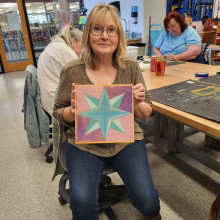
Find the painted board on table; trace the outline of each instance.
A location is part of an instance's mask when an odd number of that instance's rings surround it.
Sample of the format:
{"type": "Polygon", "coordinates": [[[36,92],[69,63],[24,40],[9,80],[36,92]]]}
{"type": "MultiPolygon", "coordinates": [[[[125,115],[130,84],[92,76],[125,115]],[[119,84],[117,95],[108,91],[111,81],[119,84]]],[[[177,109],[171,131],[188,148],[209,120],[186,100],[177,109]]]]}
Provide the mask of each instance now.
{"type": "Polygon", "coordinates": [[[192,114],[218,122],[220,122],[220,86],[216,75],[214,78],[206,79],[200,81],[198,80],[188,80],[178,83],[163,87],[157,89],[149,90],[150,98],[155,101],[172,107],[192,114]],[[217,84],[212,83],[213,80],[217,84]]]}
{"type": "Polygon", "coordinates": [[[76,107],[75,122],[75,126],[76,144],[85,143],[107,143],[130,142],[134,142],[134,127],[133,92],[133,85],[128,84],[118,85],[76,85],[76,95],[75,99],[76,107]]]}

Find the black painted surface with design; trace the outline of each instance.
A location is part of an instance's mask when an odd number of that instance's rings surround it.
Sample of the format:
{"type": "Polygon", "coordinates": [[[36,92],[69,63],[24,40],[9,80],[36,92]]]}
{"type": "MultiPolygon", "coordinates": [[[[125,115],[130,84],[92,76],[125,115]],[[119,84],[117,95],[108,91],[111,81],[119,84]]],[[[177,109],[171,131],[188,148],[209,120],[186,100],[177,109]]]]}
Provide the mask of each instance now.
{"type": "Polygon", "coordinates": [[[151,90],[149,92],[152,100],[156,101],[161,103],[183,111],[203,117],[220,123],[220,84],[218,83],[220,80],[217,76],[210,77],[206,79],[193,81],[194,80],[189,80],[168,86],[157,89],[151,90]],[[213,82],[213,81],[216,83],[209,83],[208,81],[213,82]]]}

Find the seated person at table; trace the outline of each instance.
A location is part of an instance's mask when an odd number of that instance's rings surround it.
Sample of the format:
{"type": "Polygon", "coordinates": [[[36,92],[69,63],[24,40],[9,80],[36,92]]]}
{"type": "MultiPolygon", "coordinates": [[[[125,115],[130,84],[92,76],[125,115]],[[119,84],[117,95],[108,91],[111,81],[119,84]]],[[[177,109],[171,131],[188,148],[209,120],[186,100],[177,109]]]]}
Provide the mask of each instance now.
{"type": "Polygon", "coordinates": [[[217,27],[214,20],[210,18],[207,16],[205,16],[202,21],[202,23],[204,26],[203,31],[216,31],[217,27]]]}
{"type": "Polygon", "coordinates": [[[126,57],[126,40],[118,11],[115,6],[101,4],[97,4],[90,13],[84,27],[82,43],[84,51],[81,58],[68,63],[62,70],[57,95],[55,101],[53,116],[61,123],[69,127],[68,134],[68,141],[66,147],[66,162],[69,179],[70,191],[70,206],[74,220],[99,220],[99,206],[98,197],[100,180],[104,166],[109,159],[121,177],[127,189],[127,191],[133,205],[144,215],[143,219],[161,220],[159,213],[160,209],[158,193],[155,188],[148,163],[146,147],[142,131],[138,124],[134,121],[134,129],[135,139],[134,143],[105,143],[75,144],[75,85],[92,85],[103,84],[107,85],[116,84],[133,84],[134,110],[135,118],[146,118],[151,114],[152,110],[151,103],[142,74],[137,61],[132,58],[126,57]]]}
{"type": "Polygon", "coordinates": [[[204,16],[202,20],[202,24],[204,25],[206,21],[209,17],[210,16],[204,16]]]}
{"type": "Polygon", "coordinates": [[[67,25],[61,29],[59,33],[53,37],[51,41],[44,50],[41,54],[38,61],[37,72],[41,95],[41,100],[43,108],[52,116],[53,109],[56,90],[57,89],[60,77],[60,73],[63,66],[68,62],[72,60],[77,58],[81,51],[82,32],[76,28],[72,27],[71,25],[67,25]]]}
{"type": "Polygon", "coordinates": [[[164,20],[164,25],[165,29],[158,38],[154,45],[153,50],[154,54],[158,57],[164,56],[169,60],[176,61],[183,60],[181,61],[191,60],[195,59],[201,52],[201,39],[199,35],[195,29],[189,26],[188,25],[185,20],[179,13],[174,11],[169,13],[164,20]]]}

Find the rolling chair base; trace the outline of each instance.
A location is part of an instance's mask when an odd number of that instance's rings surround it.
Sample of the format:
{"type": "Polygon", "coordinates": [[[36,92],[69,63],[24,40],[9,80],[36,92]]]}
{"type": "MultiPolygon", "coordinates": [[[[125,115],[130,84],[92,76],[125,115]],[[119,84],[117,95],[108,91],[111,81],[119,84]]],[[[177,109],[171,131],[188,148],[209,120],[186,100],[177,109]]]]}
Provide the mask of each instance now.
{"type": "Polygon", "coordinates": [[[49,147],[45,153],[46,158],[46,162],[48,163],[52,163],[53,161],[53,157],[48,155],[53,151],[53,142],[49,147]]]}

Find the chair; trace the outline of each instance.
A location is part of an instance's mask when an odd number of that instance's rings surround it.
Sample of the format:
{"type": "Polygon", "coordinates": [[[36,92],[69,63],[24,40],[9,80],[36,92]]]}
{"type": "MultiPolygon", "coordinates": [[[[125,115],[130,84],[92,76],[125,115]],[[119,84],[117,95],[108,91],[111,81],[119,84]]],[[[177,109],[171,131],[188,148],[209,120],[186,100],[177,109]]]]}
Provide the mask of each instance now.
{"type": "MultiPolygon", "coordinates": [[[[111,185],[111,178],[107,175],[116,171],[113,168],[109,162],[105,168],[103,172],[100,184],[99,195],[99,207],[100,213],[105,212],[105,213],[108,217],[111,220],[116,220],[118,219],[111,208],[111,206],[120,202],[128,198],[124,185],[111,185]]],[[[60,195],[59,197],[59,201],[61,205],[65,205],[66,203],[70,203],[69,191],[68,190],[66,186],[66,184],[68,180],[68,175],[66,167],[65,153],[66,147],[66,142],[67,141],[63,142],[59,148],[59,154],[58,152],[59,160],[60,162],[65,171],[65,172],[62,176],[59,182],[59,189],[58,194],[60,195]]]]}
{"type": "Polygon", "coordinates": [[[152,113],[148,118],[144,119],[135,119],[135,120],[142,130],[144,134],[144,139],[146,144],[149,143],[153,143],[154,139],[153,141],[154,135],[154,114],[152,113]]]}
{"type": "Polygon", "coordinates": [[[187,61],[190,62],[203,64],[207,64],[209,63],[206,59],[206,52],[208,48],[209,44],[206,44],[202,45],[202,50],[201,52],[195,59],[187,61]]]}
{"type": "Polygon", "coordinates": [[[149,37],[151,42],[149,43],[151,43],[151,47],[149,53],[150,56],[154,55],[153,50],[154,45],[158,38],[162,32],[163,29],[161,25],[159,24],[150,24],[149,31],[149,37]],[[152,28],[156,28],[155,27],[160,29],[158,30],[152,30],[152,28]]]}
{"type": "MultiPolygon", "coordinates": [[[[49,155],[53,152],[53,141],[48,148],[45,153],[46,161],[48,163],[52,163],[53,159],[53,157],[49,155]]],[[[52,138],[52,131],[51,122],[50,124],[49,137],[52,138]]],[[[50,123],[52,120],[51,116],[47,113],[48,114],[50,118],[50,123]]]]}
{"type": "MultiPolygon", "coordinates": [[[[36,67],[32,65],[28,65],[25,71],[26,71],[26,76],[24,90],[24,99],[22,111],[24,114],[24,127],[27,133],[28,143],[29,141],[29,146],[32,148],[37,148],[41,146],[41,142],[49,143],[49,138],[52,134],[52,130],[50,129],[51,119],[50,115],[43,109],[40,98],[40,91],[39,84],[37,78],[37,71],[36,67]]],[[[53,147],[52,143],[45,154],[47,163],[51,163],[53,161],[53,157],[49,156],[49,155],[53,148],[53,147]]]]}

